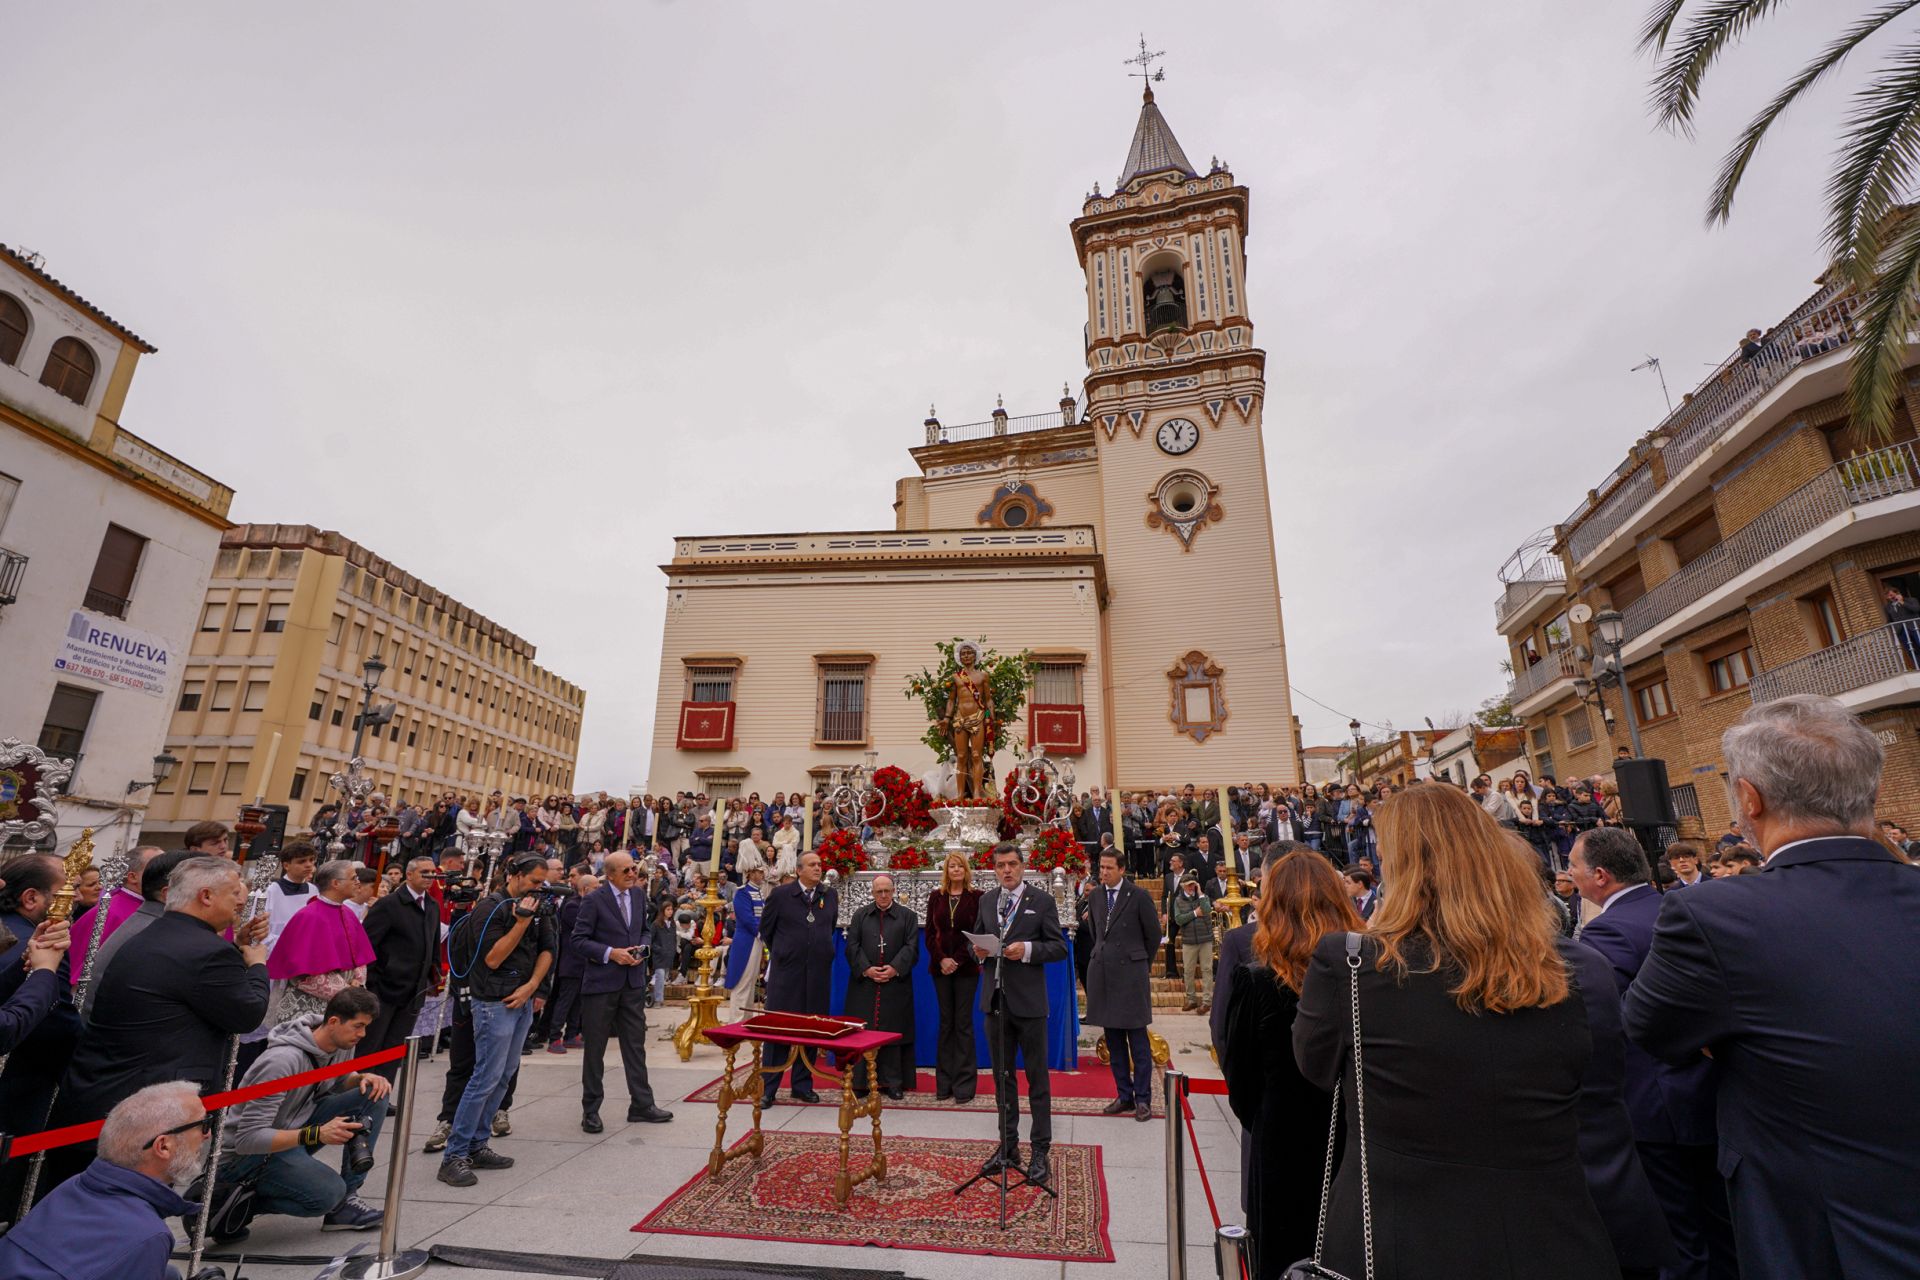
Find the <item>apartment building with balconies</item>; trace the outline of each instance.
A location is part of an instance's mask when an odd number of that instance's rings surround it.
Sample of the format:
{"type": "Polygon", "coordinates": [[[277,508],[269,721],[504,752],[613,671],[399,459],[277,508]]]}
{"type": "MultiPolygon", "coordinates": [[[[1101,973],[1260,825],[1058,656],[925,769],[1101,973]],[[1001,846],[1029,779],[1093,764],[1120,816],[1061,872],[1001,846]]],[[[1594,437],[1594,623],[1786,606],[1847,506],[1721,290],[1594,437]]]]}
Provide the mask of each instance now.
{"type": "Polygon", "coordinates": [[[1719,738],[1753,703],[1798,692],[1831,695],[1860,714],[1889,751],[1881,814],[1906,823],[1920,817],[1920,620],[1891,621],[1884,594],[1920,595],[1920,463],[1913,424],[1920,415],[1920,351],[1913,351],[1889,440],[1863,439],[1846,411],[1854,297],[1846,287],[1825,284],[1756,342],[1747,342],[1650,431],[1562,522],[1527,539],[1501,569],[1495,625],[1510,649],[1512,710],[1522,719],[1534,771],[1567,778],[1606,774],[1629,736],[1619,685],[1582,696],[1576,682],[1592,673],[1595,639],[1577,616],[1612,609],[1623,615],[1625,683],[1647,756],[1664,759],[1682,829],[1721,830],[1730,817],[1719,738]]]}
{"type": "Polygon", "coordinates": [[[430,803],[446,791],[472,797],[493,790],[532,798],[572,792],[585,692],[536,662],[534,645],[337,532],[301,525],[244,524],[224,533],[198,609],[165,743],[180,765],[156,790],[147,830],[168,845],[201,819],[232,821],[239,806],[257,798],[289,806],[289,830],[305,828],[320,805],[339,798],[327,783],[351,758],[366,677],[377,678],[371,705],[395,704],[392,720],[368,729],[360,746],[366,768],[391,802],[430,803]]]}

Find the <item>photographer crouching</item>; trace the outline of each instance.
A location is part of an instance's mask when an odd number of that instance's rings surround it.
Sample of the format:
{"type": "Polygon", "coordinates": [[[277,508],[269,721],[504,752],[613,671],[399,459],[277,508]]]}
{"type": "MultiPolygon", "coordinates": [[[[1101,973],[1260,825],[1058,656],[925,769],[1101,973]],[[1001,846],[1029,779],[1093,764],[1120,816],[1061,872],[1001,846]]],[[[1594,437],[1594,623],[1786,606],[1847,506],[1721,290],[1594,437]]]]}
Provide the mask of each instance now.
{"type": "MultiPolygon", "coordinates": [[[[368,1230],[381,1226],[384,1213],[361,1202],[356,1194],[374,1163],[372,1148],[385,1118],[389,1081],[374,1073],[353,1073],[245,1102],[229,1113],[233,1132],[232,1155],[220,1165],[218,1187],[252,1186],[254,1196],[252,1212],[323,1218],[323,1230],[368,1230]],[[323,1153],[327,1147],[343,1148],[337,1172],[323,1153]]],[[[379,1009],[378,998],[363,987],[348,987],[331,997],[322,1013],[304,1015],[279,1024],[269,1034],[268,1045],[240,1082],[243,1087],[281,1079],[353,1058],[379,1009]]],[[[226,1228],[219,1237],[230,1242],[246,1233],[226,1228]]]]}
{"type": "Polygon", "coordinates": [[[505,1093],[509,1075],[516,1067],[534,1015],[544,1003],[544,984],[555,960],[557,935],[554,920],[560,897],[545,884],[549,871],[545,858],[525,852],[513,856],[506,869],[505,891],[482,898],[449,936],[448,953],[453,971],[467,980],[474,1050],[474,1067],[457,1107],[437,1179],[450,1186],[465,1187],[476,1185],[475,1170],[506,1169],[514,1162],[487,1146],[492,1118],[505,1093]]]}

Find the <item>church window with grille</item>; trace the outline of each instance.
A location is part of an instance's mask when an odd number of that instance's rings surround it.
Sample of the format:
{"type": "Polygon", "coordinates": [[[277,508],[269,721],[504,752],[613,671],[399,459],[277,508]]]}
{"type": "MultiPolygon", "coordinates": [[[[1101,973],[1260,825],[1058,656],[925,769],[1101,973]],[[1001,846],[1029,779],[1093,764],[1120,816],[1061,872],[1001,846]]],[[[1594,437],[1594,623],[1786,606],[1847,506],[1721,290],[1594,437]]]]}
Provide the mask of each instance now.
{"type": "Polygon", "coordinates": [[[702,703],[733,702],[733,688],[738,668],[731,665],[710,665],[687,668],[687,701],[702,703]]]}
{"type": "Polygon", "coordinates": [[[821,662],[819,666],[818,720],[815,739],[823,743],[846,744],[865,742],[867,737],[867,690],[871,665],[867,662],[821,662]]]}
{"type": "Polygon", "coordinates": [[[1036,663],[1031,701],[1036,704],[1054,706],[1078,706],[1082,704],[1082,679],[1083,665],[1078,662],[1053,661],[1036,663]]]}

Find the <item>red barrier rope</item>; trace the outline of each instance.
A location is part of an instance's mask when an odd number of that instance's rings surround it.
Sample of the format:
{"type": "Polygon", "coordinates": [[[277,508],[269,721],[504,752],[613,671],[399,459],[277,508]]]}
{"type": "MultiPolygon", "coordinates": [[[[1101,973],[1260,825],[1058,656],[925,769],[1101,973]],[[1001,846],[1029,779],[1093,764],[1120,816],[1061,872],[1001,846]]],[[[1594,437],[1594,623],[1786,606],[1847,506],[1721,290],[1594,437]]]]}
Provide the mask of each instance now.
{"type": "Polygon", "coordinates": [[[1207,1078],[1188,1077],[1188,1092],[1196,1094],[1226,1096],[1228,1091],[1225,1081],[1207,1078]]]}
{"type": "Polygon", "coordinates": [[[1187,1091],[1183,1089],[1179,1091],[1181,1109],[1183,1114],[1194,1159],[1216,1232],[1221,1227],[1221,1220],[1201,1153],[1194,1126],[1194,1116],[1187,1098],[1187,1091]]]}
{"type": "MultiPolygon", "coordinates": [[[[209,1112],[397,1060],[407,1053],[408,1045],[404,1043],[386,1050],[325,1067],[317,1068],[238,1089],[205,1096],[201,1101],[209,1112]]],[[[37,1152],[96,1139],[102,1128],[102,1120],[22,1136],[12,1143],[9,1154],[13,1158],[31,1155],[37,1152]]]]}

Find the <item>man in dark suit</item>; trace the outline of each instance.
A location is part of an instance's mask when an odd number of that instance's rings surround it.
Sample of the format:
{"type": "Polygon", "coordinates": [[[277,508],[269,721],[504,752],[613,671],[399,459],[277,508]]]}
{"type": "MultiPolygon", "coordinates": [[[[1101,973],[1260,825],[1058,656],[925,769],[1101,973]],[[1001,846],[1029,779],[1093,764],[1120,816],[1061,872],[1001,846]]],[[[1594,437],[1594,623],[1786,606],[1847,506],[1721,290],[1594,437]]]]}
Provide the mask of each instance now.
{"type": "Polygon", "coordinates": [[[1014,1072],[1016,1052],[1023,1057],[1032,1119],[1030,1131],[1031,1153],[1025,1176],[1034,1183],[1045,1183],[1050,1175],[1051,1118],[1047,1034],[1048,1004],[1045,965],[1068,957],[1068,947],[1050,894],[1024,882],[1024,857],[1017,845],[1007,842],[994,847],[994,869],[999,883],[983,895],[978,915],[983,928],[992,927],[999,939],[1002,954],[990,958],[984,949],[975,947],[976,958],[983,961],[980,992],[995,1084],[1000,1146],[982,1167],[989,1176],[1018,1165],[1019,1094],[1014,1072]]]}
{"type": "MultiPolygon", "coordinates": [[[[600,880],[590,872],[588,862],[576,863],[570,878],[572,893],[560,906],[557,913],[559,951],[554,968],[554,994],[536,1023],[535,1043],[545,1040],[549,1054],[564,1054],[575,1039],[584,1045],[584,1013],[581,990],[587,966],[583,946],[573,941],[573,930],[588,898],[602,886],[600,880]]],[[[651,904],[649,900],[649,932],[651,925],[651,904]]]]}
{"type": "MultiPolygon", "coordinates": [[[[1625,1099],[1640,1160],[1663,1209],[1680,1256],[1680,1264],[1664,1273],[1676,1280],[1733,1280],[1738,1274],[1724,1185],[1717,1171],[1712,1064],[1704,1055],[1678,1065],[1660,1062],[1629,1041],[1625,1056],[1625,1099]]],[[[1661,897],[1651,886],[1651,871],[1638,840],[1624,828],[1600,828],[1581,834],[1570,850],[1569,871],[1581,897],[1600,905],[1600,912],[1582,930],[1581,939],[1609,960],[1618,989],[1624,994],[1644,963],[1652,943],[1661,897]]]]}
{"type": "MultiPolygon", "coordinates": [[[[70,991],[70,956],[61,958],[55,970],[56,990],[52,1009],[9,1053],[0,1072],[0,1123],[13,1133],[36,1132],[46,1127],[56,1091],[74,1049],[81,1024],[70,991]]],[[[64,882],[64,863],[59,857],[28,852],[6,860],[0,896],[0,941],[7,948],[0,955],[0,966],[10,986],[22,973],[29,940],[48,916],[55,894],[64,882]]],[[[0,1204],[15,1205],[23,1185],[25,1161],[12,1161],[0,1169],[0,1204]]]]}
{"type": "Polygon", "coordinates": [[[628,1122],[670,1122],[673,1114],[657,1106],[647,1076],[645,1007],[651,927],[647,898],[634,857],[623,851],[607,855],[604,865],[606,884],[585,899],[570,935],[586,966],[581,981],[583,1009],[582,1130],[591,1134],[604,1131],[598,1111],[603,1098],[604,1051],[610,1030],[617,1033],[629,1096],[628,1122]]]}
{"type": "Polygon", "coordinates": [[[1152,1119],[1152,1061],[1147,1027],[1152,1022],[1150,965],[1161,935],[1157,912],[1148,894],[1125,876],[1120,853],[1110,846],[1102,850],[1098,863],[1099,884],[1090,890],[1088,922],[1093,938],[1086,978],[1088,1024],[1102,1026],[1117,1096],[1102,1113],[1116,1116],[1130,1111],[1142,1122],[1152,1119]]]}
{"type": "Polygon", "coordinates": [[[1920,945],[1920,872],[1874,840],[1874,806],[1885,758],[1880,741],[1854,716],[1832,699],[1799,694],[1754,706],[1721,740],[1737,816],[1768,862],[1758,874],[1727,877],[1664,896],[1649,952],[1625,998],[1627,1034],[1654,1056],[1683,1062],[1710,1051],[1718,1076],[1718,1167],[1726,1183],[1744,1280],[1818,1276],[1877,1277],[1909,1276],[1920,1251],[1920,1163],[1920,1108],[1912,1102],[1912,1082],[1920,1076],[1920,1006],[1913,1001],[1912,959],[1920,945]]]}
{"type": "MultiPolygon", "coordinates": [[[[380,1002],[358,1051],[365,1055],[396,1046],[409,1036],[438,970],[440,917],[437,905],[428,895],[435,862],[422,854],[408,860],[402,885],[370,906],[363,926],[376,955],[367,972],[366,985],[380,1002]]],[[[392,1082],[398,1062],[372,1069],[392,1082]]]]}
{"type": "MultiPolygon", "coordinates": [[[[833,935],[838,910],[837,891],[822,887],[822,862],[817,852],[807,851],[799,859],[797,880],[777,887],[768,895],[760,930],[770,964],[765,984],[765,1008],[771,1011],[825,1015],[830,1012],[831,976],[834,956],[833,935]]],[[[779,1083],[791,1060],[792,1096],[802,1103],[819,1103],[804,1055],[795,1050],[768,1045],[763,1070],[763,1109],[776,1104],[779,1083]]]]}
{"type": "Polygon", "coordinates": [[[1075,836],[1091,862],[1103,844],[1112,842],[1102,840],[1102,834],[1111,837],[1114,829],[1113,812],[1098,789],[1094,787],[1076,825],[1075,836]]]}
{"type": "MultiPolygon", "coordinates": [[[[169,877],[166,912],[127,943],[90,992],[91,1017],[62,1082],[53,1122],[56,1127],[102,1119],[116,1104],[150,1084],[186,1079],[205,1094],[221,1088],[229,1038],[261,1026],[270,1000],[264,941],[269,921],[265,911],[255,914],[230,943],[224,937],[249,899],[239,865],[228,859],[209,856],[183,859],[169,877]]],[[[50,1151],[41,1187],[44,1191],[85,1168],[96,1152],[90,1141],[50,1151]]]]}

